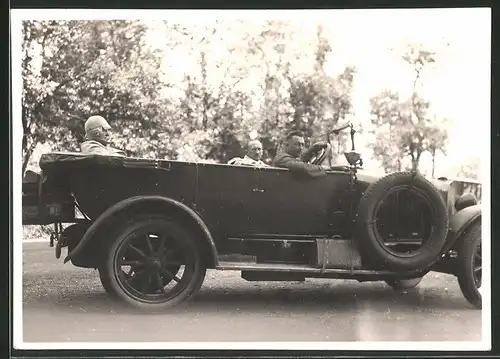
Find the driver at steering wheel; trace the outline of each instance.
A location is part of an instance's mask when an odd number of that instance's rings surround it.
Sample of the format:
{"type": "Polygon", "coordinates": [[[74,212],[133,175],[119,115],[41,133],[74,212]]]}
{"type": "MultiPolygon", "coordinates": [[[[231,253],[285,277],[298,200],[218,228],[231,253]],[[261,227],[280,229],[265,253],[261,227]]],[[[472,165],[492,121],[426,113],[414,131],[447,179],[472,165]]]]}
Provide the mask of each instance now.
{"type": "Polygon", "coordinates": [[[285,147],[283,152],[279,152],[274,159],[272,164],[276,167],[287,168],[293,172],[302,174],[313,178],[325,176],[326,174],[325,170],[331,169],[330,167],[308,163],[311,159],[318,151],[327,147],[326,142],[318,142],[316,143],[308,149],[304,151],[305,145],[304,134],[300,131],[292,131],[286,136],[285,143],[285,147]]]}

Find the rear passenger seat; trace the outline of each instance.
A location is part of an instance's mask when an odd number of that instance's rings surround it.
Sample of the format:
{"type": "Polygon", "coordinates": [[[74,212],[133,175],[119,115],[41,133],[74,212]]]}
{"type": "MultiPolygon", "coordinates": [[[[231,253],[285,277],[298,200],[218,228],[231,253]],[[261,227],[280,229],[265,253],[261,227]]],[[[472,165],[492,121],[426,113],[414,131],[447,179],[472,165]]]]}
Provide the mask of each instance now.
{"type": "Polygon", "coordinates": [[[30,193],[37,192],[40,180],[41,180],[41,176],[40,174],[36,172],[31,170],[27,170],[23,178],[22,184],[22,188],[23,194],[26,193],[30,193]]]}

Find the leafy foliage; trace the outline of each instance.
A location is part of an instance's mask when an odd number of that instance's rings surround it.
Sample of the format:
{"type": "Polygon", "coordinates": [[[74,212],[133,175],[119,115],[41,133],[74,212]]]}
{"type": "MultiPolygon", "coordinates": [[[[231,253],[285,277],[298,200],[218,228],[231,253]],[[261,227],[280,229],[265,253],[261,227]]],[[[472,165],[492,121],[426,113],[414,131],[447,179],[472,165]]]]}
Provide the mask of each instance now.
{"type": "MultiPolygon", "coordinates": [[[[324,140],[326,132],[343,123],[352,111],[352,93],[357,69],[349,65],[337,75],[325,73],[324,64],[336,54],[320,26],[316,28],[316,38],[306,46],[298,45],[303,30],[286,21],[258,21],[236,20],[232,21],[208,21],[202,26],[193,22],[164,22],[153,24],[135,21],[27,21],[23,23],[23,158],[25,167],[38,144],[46,144],[53,150],[76,151],[84,137],[83,123],[91,114],[100,114],[107,118],[113,128],[112,145],[125,150],[129,155],[193,161],[224,162],[235,156],[242,156],[249,139],[258,138],[264,143],[264,161],[270,162],[287,132],[293,129],[303,130],[313,141],[324,140]],[[149,45],[148,36],[158,38],[162,30],[166,36],[153,48],[149,45]],[[181,74],[174,65],[182,60],[186,70],[181,74]]],[[[429,102],[420,96],[417,87],[422,72],[435,61],[435,54],[420,47],[412,46],[401,57],[413,72],[412,96],[407,99],[392,91],[384,91],[371,99],[374,142],[370,143],[375,155],[386,171],[418,166],[422,152],[429,151],[433,157],[446,148],[447,134],[444,126],[439,126],[429,102]]],[[[347,135],[339,137],[340,145],[345,146],[347,135]]]]}
{"type": "Polygon", "coordinates": [[[375,142],[371,145],[375,156],[381,163],[386,172],[407,169],[405,163],[405,157],[410,156],[410,168],[417,171],[422,154],[426,151],[430,152],[434,160],[438,151],[444,152],[448,137],[444,121],[437,121],[437,116],[431,112],[430,103],[418,94],[417,85],[423,70],[426,66],[435,62],[433,53],[421,48],[410,47],[402,57],[405,62],[410,66],[414,74],[414,78],[410,99],[402,99],[399,94],[388,90],[382,92],[370,100],[371,107],[372,121],[374,128],[375,142]]]}
{"type": "Polygon", "coordinates": [[[472,158],[472,159],[466,162],[460,166],[457,170],[456,176],[460,178],[465,178],[475,180],[479,180],[481,179],[480,172],[480,159],[478,158],[472,158]]]}
{"type": "MultiPolygon", "coordinates": [[[[343,73],[336,77],[328,76],[323,69],[326,58],[332,49],[328,41],[323,35],[323,28],[317,27],[317,42],[313,54],[312,71],[293,74],[291,70],[291,60],[277,64],[273,73],[267,72],[265,77],[264,94],[264,103],[261,109],[263,116],[262,133],[268,134],[263,138],[264,146],[273,157],[275,154],[280,140],[288,132],[292,130],[301,130],[310,138],[317,139],[331,129],[351,111],[351,92],[356,69],[348,66],[343,73]]],[[[286,54],[287,49],[286,45],[277,40],[285,38],[282,33],[267,32],[266,36],[273,36],[278,38],[273,41],[278,44],[274,49],[281,55],[286,54]]],[[[284,59],[280,55],[278,59],[284,59]]]]}
{"type": "MultiPolygon", "coordinates": [[[[36,144],[47,142],[52,144],[54,149],[77,150],[79,141],[83,140],[83,124],[90,114],[100,114],[106,117],[112,125],[120,121],[124,132],[131,128],[144,138],[143,144],[128,143],[126,147],[132,153],[142,154],[149,151],[149,131],[158,126],[158,119],[162,116],[161,103],[158,99],[158,92],[163,86],[159,80],[160,57],[154,52],[148,49],[144,41],[144,36],[147,28],[140,23],[125,21],[24,21],[23,26],[24,33],[23,52],[23,126],[24,130],[23,151],[25,165],[36,144]]],[[[128,139],[126,133],[117,135],[116,142],[123,145],[128,139]]]]}

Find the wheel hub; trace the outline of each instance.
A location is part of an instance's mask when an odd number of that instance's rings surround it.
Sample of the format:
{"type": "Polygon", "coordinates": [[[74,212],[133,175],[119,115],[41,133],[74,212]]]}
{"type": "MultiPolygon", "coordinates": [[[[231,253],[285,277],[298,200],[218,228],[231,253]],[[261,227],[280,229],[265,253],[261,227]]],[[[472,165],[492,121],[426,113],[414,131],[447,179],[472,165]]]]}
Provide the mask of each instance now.
{"type": "Polygon", "coordinates": [[[159,269],[161,266],[161,261],[159,259],[155,258],[150,258],[147,262],[149,268],[152,269],[159,269]]]}

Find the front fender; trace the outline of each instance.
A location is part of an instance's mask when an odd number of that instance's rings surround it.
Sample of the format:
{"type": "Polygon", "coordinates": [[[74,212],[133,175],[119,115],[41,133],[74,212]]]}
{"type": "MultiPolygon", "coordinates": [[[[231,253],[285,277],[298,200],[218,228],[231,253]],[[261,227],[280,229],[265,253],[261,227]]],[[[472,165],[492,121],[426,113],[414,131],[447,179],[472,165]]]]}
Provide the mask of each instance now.
{"type": "Polygon", "coordinates": [[[449,230],[446,248],[446,252],[453,247],[457,240],[464,232],[469,226],[481,217],[481,206],[478,204],[463,209],[457,212],[450,218],[449,223],[449,230]]]}
{"type": "Polygon", "coordinates": [[[72,259],[86,247],[92,238],[107,221],[118,214],[138,204],[153,203],[167,205],[179,209],[189,216],[193,220],[195,221],[204,235],[206,237],[215,266],[218,266],[217,252],[215,243],[209,230],[199,215],[192,209],[182,203],[166,197],[158,196],[136,196],[124,200],[115,204],[102,213],[92,224],[88,229],[74,250],[69,253],[64,260],[64,264],[72,259]]]}

